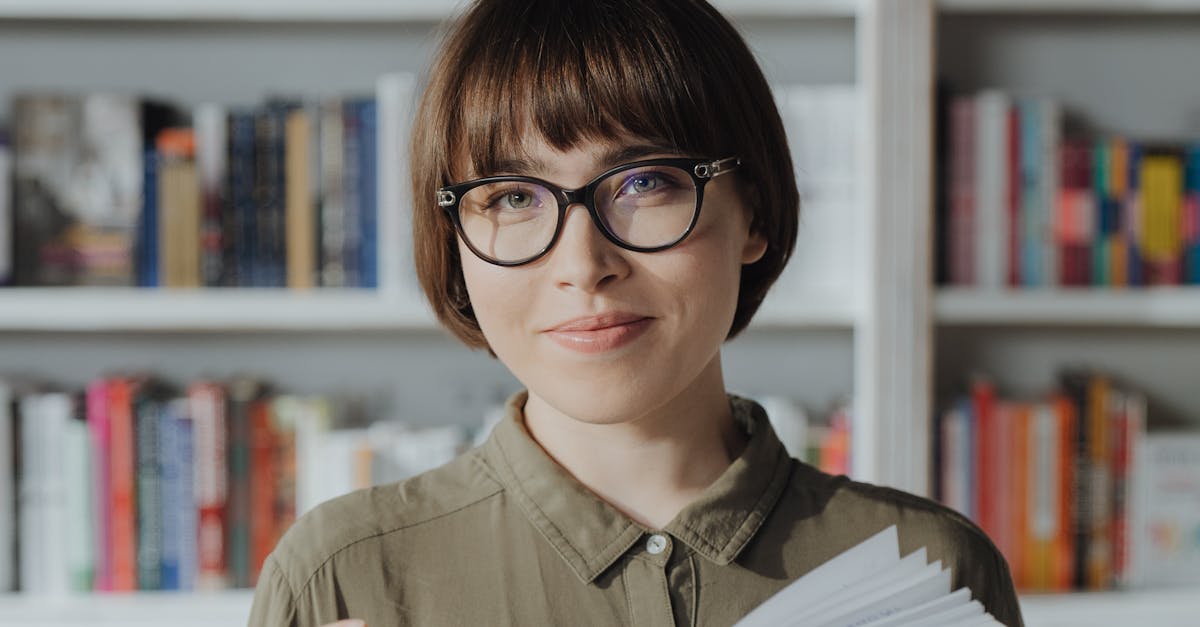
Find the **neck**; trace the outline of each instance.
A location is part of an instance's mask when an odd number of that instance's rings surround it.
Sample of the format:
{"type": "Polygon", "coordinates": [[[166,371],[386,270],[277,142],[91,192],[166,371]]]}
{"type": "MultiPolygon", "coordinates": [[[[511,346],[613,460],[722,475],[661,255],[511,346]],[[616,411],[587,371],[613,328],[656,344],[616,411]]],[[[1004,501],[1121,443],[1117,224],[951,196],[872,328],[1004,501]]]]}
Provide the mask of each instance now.
{"type": "Polygon", "coordinates": [[[740,453],[746,442],[746,436],[734,421],[725,392],[718,355],[686,389],[660,406],[651,408],[635,408],[625,420],[603,424],[593,424],[569,417],[548,404],[531,390],[525,406],[525,422],[530,435],[556,462],[597,495],[637,522],[651,529],[661,529],[717,479],[740,453]]]}

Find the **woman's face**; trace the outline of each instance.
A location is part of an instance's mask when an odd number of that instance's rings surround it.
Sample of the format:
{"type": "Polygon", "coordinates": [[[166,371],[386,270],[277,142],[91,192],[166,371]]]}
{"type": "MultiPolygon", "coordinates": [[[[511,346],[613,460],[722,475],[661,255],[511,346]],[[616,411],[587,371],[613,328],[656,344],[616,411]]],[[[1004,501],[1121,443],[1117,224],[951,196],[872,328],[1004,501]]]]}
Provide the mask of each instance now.
{"type": "MultiPolygon", "coordinates": [[[[477,258],[460,239],[459,248],[465,282],[478,322],[492,350],[528,389],[557,410],[575,419],[592,423],[613,423],[631,419],[674,399],[703,375],[719,374],[718,351],[730,328],[737,303],[741,266],[759,260],[766,248],[766,239],[749,231],[750,212],[734,176],[718,176],[707,183],[698,223],[686,240],[664,252],[640,253],[625,250],[608,241],[592,222],[586,208],[579,203],[568,207],[559,239],[548,255],[521,267],[499,267],[477,258]]],[[[604,163],[604,155],[637,142],[585,142],[566,152],[559,152],[538,139],[525,142],[524,160],[531,170],[512,173],[538,177],[568,188],[578,188],[617,163],[604,163]]],[[[637,159],[677,155],[650,153],[637,159]]],[[[729,155],[705,155],[720,159],[729,155]]]]}

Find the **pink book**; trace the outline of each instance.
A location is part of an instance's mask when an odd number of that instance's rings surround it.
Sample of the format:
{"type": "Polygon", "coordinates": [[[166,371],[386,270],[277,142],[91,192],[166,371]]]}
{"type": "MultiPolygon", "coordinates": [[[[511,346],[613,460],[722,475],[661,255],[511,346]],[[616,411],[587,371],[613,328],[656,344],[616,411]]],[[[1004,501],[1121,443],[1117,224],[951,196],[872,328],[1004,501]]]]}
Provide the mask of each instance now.
{"type": "Polygon", "coordinates": [[[95,560],[94,589],[98,591],[112,591],[112,558],[110,536],[111,507],[110,486],[110,449],[111,441],[108,381],[99,378],[88,386],[86,396],[86,415],[91,451],[92,500],[95,541],[95,560]]]}

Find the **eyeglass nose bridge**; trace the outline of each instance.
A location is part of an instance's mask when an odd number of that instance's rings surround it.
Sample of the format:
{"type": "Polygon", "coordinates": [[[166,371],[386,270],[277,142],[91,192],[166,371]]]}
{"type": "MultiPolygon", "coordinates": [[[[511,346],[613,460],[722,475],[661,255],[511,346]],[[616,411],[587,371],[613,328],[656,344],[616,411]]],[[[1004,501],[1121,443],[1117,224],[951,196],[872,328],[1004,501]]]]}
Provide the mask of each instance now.
{"type": "Polygon", "coordinates": [[[560,199],[564,208],[572,204],[586,204],[585,199],[586,195],[585,188],[571,190],[569,189],[559,189],[560,199]]]}

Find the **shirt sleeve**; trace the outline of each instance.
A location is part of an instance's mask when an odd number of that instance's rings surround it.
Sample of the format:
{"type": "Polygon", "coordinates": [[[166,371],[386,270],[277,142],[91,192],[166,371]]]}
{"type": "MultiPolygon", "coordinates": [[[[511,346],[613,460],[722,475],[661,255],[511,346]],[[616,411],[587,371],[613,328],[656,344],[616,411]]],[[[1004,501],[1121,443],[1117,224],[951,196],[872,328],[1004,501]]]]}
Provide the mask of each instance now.
{"type": "Polygon", "coordinates": [[[248,623],[248,627],[299,627],[296,616],[295,599],[290,585],[272,555],[265,559],[256,587],[248,623]]]}

